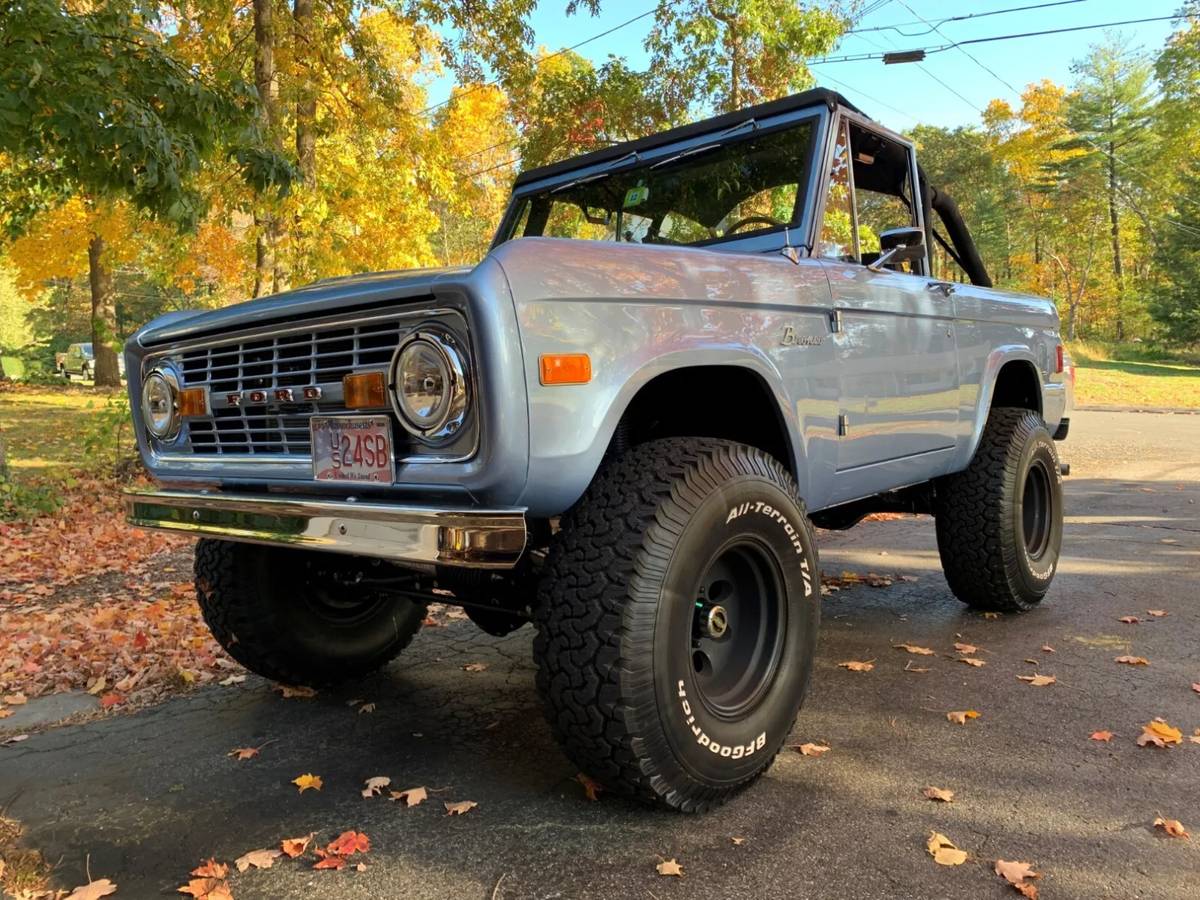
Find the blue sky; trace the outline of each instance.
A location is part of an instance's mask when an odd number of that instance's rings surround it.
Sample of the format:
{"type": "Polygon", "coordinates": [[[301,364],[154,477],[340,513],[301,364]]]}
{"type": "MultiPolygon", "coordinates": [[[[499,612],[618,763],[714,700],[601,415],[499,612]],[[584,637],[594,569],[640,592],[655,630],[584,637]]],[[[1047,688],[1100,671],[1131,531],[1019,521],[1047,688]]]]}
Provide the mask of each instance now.
{"type": "MultiPolygon", "coordinates": [[[[886,66],[879,60],[833,63],[812,67],[820,84],[841,91],[869,115],[896,130],[906,130],[918,122],[947,126],[979,123],[979,111],[993,98],[1016,99],[1011,91],[957,48],[928,56],[924,63],[886,66]]],[[[1174,14],[1182,0],[1146,0],[1133,4],[1119,0],[1080,0],[1066,5],[983,17],[939,26],[950,39],[957,40],[1033,31],[1174,14]]],[[[1069,84],[1071,62],[1086,55],[1090,45],[1105,39],[1103,29],[968,46],[971,55],[1017,88],[1044,78],[1069,84]]],[[[531,21],[538,43],[552,50],[571,45],[654,8],[656,0],[601,0],[601,14],[564,16],[565,0],[542,0],[531,21]]],[[[928,30],[918,19],[935,23],[947,17],[1036,4],[1047,0],[987,0],[983,2],[951,2],[947,0],[892,0],[857,23],[860,29],[897,25],[910,36],[928,30]]],[[[600,62],[612,54],[625,57],[636,69],[647,65],[643,42],[654,18],[649,17],[578,49],[581,54],[600,62]]],[[[846,36],[832,55],[927,47],[948,42],[936,33],[908,37],[897,31],[886,30],[846,36]]],[[[1154,22],[1114,29],[1133,46],[1156,52],[1172,30],[1170,22],[1154,22]]],[[[452,82],[447,77],[430,85],[430,103],[445,99],[452,82]]]]}

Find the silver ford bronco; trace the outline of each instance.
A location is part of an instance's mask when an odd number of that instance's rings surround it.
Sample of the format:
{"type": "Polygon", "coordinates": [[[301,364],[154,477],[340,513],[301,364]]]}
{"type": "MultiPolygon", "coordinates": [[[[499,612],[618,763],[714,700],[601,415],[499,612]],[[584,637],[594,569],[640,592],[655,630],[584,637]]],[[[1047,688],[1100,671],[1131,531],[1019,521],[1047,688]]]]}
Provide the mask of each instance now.
{"type": "Polygon", "coordinates": [[[282,683],[325,684],[361,676],[391,661],[415,636],[430,602],[460,604],[478,627],[500,636],[533,622],[538,687],[553,731],[574,763],[610,789],[686,811],[707,810],[761,775],[786,740],[807,689],[816,647],[821,592],[815,528],[843,529],[880,510],[933,514],[944,573],[955,596],[976,610],[1025,611],[1044,598],[1056,569],[1062,536],[1061,468],[1053,441],[1067,436],[1072,386],[1052,301],[994,289],[954,202],[926,180],[908,140],[878,125],[835,92],[818,89],[521,173],[489,254],[474,267],[378,273],[335,279],[220,310],[170,313],[142,328],[125,346],[133,413],[143,461],[162,489],[126,495],[132,524],[196,534],[195,577],[199,605],[216,639],[245,667],[282,683]]]}

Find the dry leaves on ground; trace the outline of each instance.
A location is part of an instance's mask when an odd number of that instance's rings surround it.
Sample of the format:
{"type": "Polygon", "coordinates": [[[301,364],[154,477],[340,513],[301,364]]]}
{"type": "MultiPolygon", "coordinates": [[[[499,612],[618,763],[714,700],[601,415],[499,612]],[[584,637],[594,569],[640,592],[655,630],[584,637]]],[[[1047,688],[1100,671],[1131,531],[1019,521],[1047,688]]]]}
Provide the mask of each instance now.
{"type": "Polygon", "coordinates": [[[1025,880],[1041,878],[1041,874],[1034,871],[1031,863],[1013,861],[998,860],[994,863],[994,871],[1017,891],[1030,900],[1037,900],[1038,894],[1038,888],[1033,884],[1025,880]]]}
{"type": "Polygon", "coordinates": [[[986,665],[985,661],[981,659],[968,657],[958,657],[955,661],[974,667],[982,667],[986,665]]]}
{"type": "Polygon", "coordinates": [[[64,900],[99,900],[99,898],[114,894],[117,890],[117,885],[108,878],[91,881],[86,885],[75,888],[64,900]]]}
{"type": "Polygon", "coordinates": [[[958,642],[954,644],[954,648],[959,654],[970,655],[977,653],[979,649],[977,646],[966,643],[958,642]]]}
{"type": "Polygon", "coordinates": [[[668,860],[664,860],[656,865],[656,871],[660,876],[675,877],[684,877],[684,872],[680,863],[674,858],[668,860]]]}
{"type": "Polygon", "coordinates": [[[1156,609],[1147,609],[1147,614],[1153,617],[1164,617],[1170,614],[1166,610],[1156,609]]]}
{"type": "Polygon", "coordinates": [[[1139,617],[1131,615],[1119,617],[1118,621],[1124,624],[1137,624],[1141,621],[1139,617]]]}
{"type": "Polygon", "coordinates": [[[299,685],[274,684],[273,690],[278,691],[284,699],[308,699],[316,696],[317,691],[311,687],[299,685]]]}
{"type": "Polygon", "coordinates": [[[928,851],[938,865],[947,866],[957,866],[965,862],[967,858],[967,853],[957,848],[949,838],[939,832],[931,832],[931,836],[927,842],[928,851]]]}
{"type": "Polygon", "coordinates": [[[829,751],[831,747],[827,745],[815,743],[805,743],[798,745],[794,745],[790,748],[805,756],[818,757],[829,751]]]}
{"type": "Polygon", "coordinates": [[[955,792],[951,790],[928,786],[923,789],[922,794],[929,800],[949,803],[954,800],[955,792]]]}
{"type": "Polygon", "coordinates": [[[463,815],[479,805],[475,801],[469,801],[447,802],[443,802],[448,816],[459,815],[463,815]]]}
{"type": "Polygon", "coordinates": [[[1177,838],[1190,839],[1190,834],[1179,820],[1169,819],[1158,816],[1154,821],[1153,825],[1157,828],[1161,828],[1169,836],[1177,838]]]}
{"type": "Polygon", "coordinates": [[[320,791],[324,785],[321,777],[310,773],[306,773],[299,776],[290,782],[296,785],[301,793],[309,789],[320,791]]]}
{"type": "Polygon", "coordinates": [[[210,857],[207,861],[191,871],[192,876],[204,878],[211,878],[224,879],[228,874],[228,866],[222,863],[218,863],[215,859],[210,857]]]}
{"type": "Polygon", "coordinates": [[[394,801],[402,801],[406,807],[413,807],[423,802],[427,799],[427,790],[423,787],[415,787],[401,791],[393,791],[389,793],[389,798],[394,801]]]}
{"type": "Polygon", "coordinates": [[[1182,732],[1159,718],[1144,725],[1142,733],[1137,739],[1136,743],[1140,746],[1151,745],[1160,748],[1166,748],[1168,744],[1182,744],[1182,732]]]}
{"type": "Polygon", "coordinates": [[[1041,649],[1043,652],[1050,653],[1054,653],[1057,651],[1053,647],[1047,644],[1042,646],[1041,649]]]}
{"type": "Polygon", "coordinates": [[[485,671],[488,667],[487,663],[478,662],[474,662],[462,666],[462,669],[467,672],[475,673],[485,671]]]}
{"type": "Polygon", "coordinates": [[[1111,731],[1105,730],[1100,730],[1093,732],[1090,736],[1091,740],[1103,742],[1110,742],[1114,735],[1111,731]]]}
{"type": "Polygon", "coordinates": [[[935,655],[935,651],[929,648],[918,646],[909,643],[893,644],[894,649],[901,649],[912,654],[930,656],[935,655]]]}
{"type": "Polygon", "coordinates": [[[969,719],[975,719],[980,717],[982,714],[974,710],[967,710],[963,711],[952,711],[946,713],[946,718],[951,722],[956,724],[965,725],[969,719]]]}
{"type": "Polygon", "coordinates": [[[315,835],[315,831],[305,836],[295,838],[285,839],[281,841],[281,851],[290,858],[297,858],[305,853],[310,843],[315,835]]]}
{"type": "Polygon", "coordinates": [[[599,795],[605,788],[586,774],[581,772],[577,774],[576,779],[582,786],[588,801],[599,801],[599,795]]]}
{"type": "Polygon", "coordinates": [[[235,866],[239,872],[245,872],[250,868],[266,869],[272,867],[276,859],[282,855],[282,851],[277,849],[260,849],[250,851],[235,860],[235,866]]]}
{"type": "Polygon", "coordinates": [[[323,848],[316,848],[314,852],[319,858],[312,868],[320,870],[338,870],[345,866],[348,858],[356,853],[367,853],[370,849],[370,842],[367,834],[351,830],[344,832],[323,848]]]}
{"type": "Polygon", "coordinates": [[[381,795],[384,788],[388,787],[391,782],[390,777],[384,776],[375,776],[365,780],[361,793],[364,798],[369,798],[381,795]]]}
{"type": "Polygon", "coordinates": [[[838,663],[838,667],[844,668],[854,672],[858,672],[862,673],[869,672],[874,668],[874,664],[873,660],[863,661],[855,661],[851,660],[838,663]]]}
{"type": "Polygon", "coordinates": [[[1200,693],[1200,682],[1193,682],[1191,685],[1192,690],[1195,692],[1200,693]]]}
{"type": "Polygon", "coordinates": [[[247,760],[257,756],[260,752],[260,748],[254,747],[242,747],[231,750],[227,755],[241,761],[247,760]]]}
{"type": "Polygon", "coordinates": [[[177,892],[193,896],[197,900],[234,900],[228,884],[224,879],[213,877],[200,877],[191,879],[188,883],[178,888],[177,892]]]}
{"type": "Polygon", "coordinates": [[[1051,685],[1056,683],[1056,677],[1052,675],[1045,675],[1039,674],[1030,676],[1024,675],[1017,676],[1017,678],[1035,687],[1042,687],[1051,685]]]}
{"type": "Polygon", "coordinates": [[[1147,666],[1151,663],[1146,658],[1138,656],[1126,655],[1115,657],[1115,662],[1134,666],[1147,666]]]}

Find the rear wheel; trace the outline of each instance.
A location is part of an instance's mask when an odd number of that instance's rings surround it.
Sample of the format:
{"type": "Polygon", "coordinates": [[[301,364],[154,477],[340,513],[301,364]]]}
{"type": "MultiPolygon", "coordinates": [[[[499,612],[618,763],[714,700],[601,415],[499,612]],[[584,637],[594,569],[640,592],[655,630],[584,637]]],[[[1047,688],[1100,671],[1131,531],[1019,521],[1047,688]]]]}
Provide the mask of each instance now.
{"type": "Polygon", "coordinates": [[[816,549],[806,514],[790,475],[778,461],[754,448],[717,439],[658,440],[634,448],[604,470],[563,522],[539,589],[535,648],[539,687],[552,729],[572,761],[610,789],[688,812],[701,811],[721,802],[762,774],[786,739],[804,697],[813,664],[819,614],[816,549]]]}
{"type": "Polygon", "coordinates": [[[1027,409],[995,408],[991,412],[975,456],[967,470],[941,479],[936,486],[935,513],[938,545],[945,575],[953,593],[972,608],[1013,613],[1028,610],[1041,601],[1055,575],[1061,547],[1063,507],[1061,477],[1054,442],[1039,414],[1027,409]]]}
{"type": "Polygon", "coordinates": [[[196,590],[201,611],[215,638],[234,659],[259,675],[290,684],[325,685],[361,677],[385,665],[408,645],[425,618],[425,606],[361,584],[339,582],[335,576],[344,566],[330,570],[330,564],[344,562],[327,554],[207,539],[197,543],[195,559],[196,590]]]}

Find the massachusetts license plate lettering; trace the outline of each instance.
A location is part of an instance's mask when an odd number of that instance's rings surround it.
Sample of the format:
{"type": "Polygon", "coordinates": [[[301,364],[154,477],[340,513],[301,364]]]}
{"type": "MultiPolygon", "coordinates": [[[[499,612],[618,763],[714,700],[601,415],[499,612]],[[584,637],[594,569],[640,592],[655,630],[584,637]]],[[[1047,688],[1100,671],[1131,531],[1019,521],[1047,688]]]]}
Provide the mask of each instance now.
{"type": "Polygon", "coordinates": [[[394,480],[393,451],[390,420],[385,416],[341,416],[337,417],[313,417],[310,421],[313,472],[315,480],[389,483],[394,480]]]}

